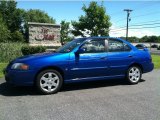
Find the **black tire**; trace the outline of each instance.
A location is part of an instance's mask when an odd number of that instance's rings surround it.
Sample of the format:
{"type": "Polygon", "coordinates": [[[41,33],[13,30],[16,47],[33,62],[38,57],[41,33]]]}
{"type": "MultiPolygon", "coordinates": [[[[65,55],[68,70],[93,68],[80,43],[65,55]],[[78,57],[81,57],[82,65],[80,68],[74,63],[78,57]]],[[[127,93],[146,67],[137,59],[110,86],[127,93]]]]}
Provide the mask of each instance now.
{"type": "Polygon", "coordinates": [[[142,72],[141,68],[139,66],[133,65],[133,66],[129,67],[129,69],[127,70],[126,79],[128,81],[129,84],[133,85],[133,84],[137,84],[141,80],[142,72]],[[137,70],[137,72],[135,71],[136,73],[133,73],[133,76],[132,76],[132,72],[131,71],[134,69],[134,70],[137,70]],[[136,74],[136,73],[138,73],[136,74]],[[139,76],[138,76],[139,75],[139,76]]]}
{"type": "Polygon", "coordinates": [[[36,87],[38,91],[42,94],[53,94],[58,92],[62,86],[63,82],[63,78],[62,76],[58,71],[50,69],[46,69],[48,70],[45,70],[39,73],[36,80],[36,87]],[[58,83],[54,82],[56,84],[57,84],[55,88],[52,87],[55,87],[51,85],[53,84],[53,81],[57,81],[55,80],[49,80],[50,78],[49,79],[49,74],[53,74],[50,76],[54,76],[53,78],[51,77],[53,79],[56,77],[57,79],[58,77],[57,82],[58,83]],[[47,83],[48,86],[44,87],[42,87],[42,84],[44,85],[44,84],[46,85],[47,83]],[[45,78],[45,82],[43,83],[42,83],[43,81],[44,77],[45,78]],[[51,86],[50,89],[49,91],[49,87],[50,86],[51,86]],[[46,77],[48,74],[48,78],[46,77]],[[48,92],[47,90],[48,88],[48,92]],[[43,76],[43,79],[42,78],[43,76]]]}

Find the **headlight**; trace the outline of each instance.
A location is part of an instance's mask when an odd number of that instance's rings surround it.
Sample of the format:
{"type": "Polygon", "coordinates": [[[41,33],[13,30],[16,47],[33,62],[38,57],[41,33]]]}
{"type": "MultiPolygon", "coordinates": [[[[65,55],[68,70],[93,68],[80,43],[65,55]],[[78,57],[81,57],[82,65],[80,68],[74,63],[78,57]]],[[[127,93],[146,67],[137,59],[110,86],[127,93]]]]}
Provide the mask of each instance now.
{"type": "Polygon", "coordinates": [[[11,67],[11,69],[15,69],[24,70],[28,70],[29,68],[29,66],[25,64],[21,63],[14,63],[11,67]]]}

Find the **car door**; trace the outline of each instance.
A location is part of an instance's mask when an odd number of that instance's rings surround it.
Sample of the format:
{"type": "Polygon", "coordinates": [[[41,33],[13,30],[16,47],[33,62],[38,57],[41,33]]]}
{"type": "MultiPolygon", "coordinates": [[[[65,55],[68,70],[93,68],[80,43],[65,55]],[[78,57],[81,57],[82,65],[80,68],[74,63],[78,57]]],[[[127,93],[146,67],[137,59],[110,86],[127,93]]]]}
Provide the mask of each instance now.
{"type": "Polygon", "coordinates": [[[72,55],[72,59],[70,65],[70,70],[72,78],[72,79],[85,78],[94,77],[105,76],[107,75],[107,71],[108,67],[106,62],[107,58],[107,55],[105,43],[105,39],[93,39],[84,43],[84,44],[79,48],[84,50],[84,52],[80,53],[77,55],[72,55]]]}
{"type": "Polygon", "coordinates": [[[110,76],[120,75],[124,75],[125,74],[127,69],[128,69],[129,65],[134,62],[134,57],[133,52],[130,46],[123,42],[119,40],[115,39],[108,39],[108,49],[107,64],[108,62],[109,72],[110,76]]]}

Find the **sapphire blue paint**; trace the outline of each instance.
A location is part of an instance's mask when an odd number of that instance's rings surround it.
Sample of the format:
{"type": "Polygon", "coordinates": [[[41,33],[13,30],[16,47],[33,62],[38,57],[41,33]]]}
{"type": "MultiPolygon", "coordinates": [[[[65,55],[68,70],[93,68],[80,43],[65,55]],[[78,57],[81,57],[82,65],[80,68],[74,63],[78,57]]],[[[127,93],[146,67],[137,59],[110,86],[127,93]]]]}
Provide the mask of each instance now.
{"type": "MultiPolygon", "coordinates": [[[[143,50],[139,50],[128,42],[124,40],[116,38],[106,37],[92,37],[88,38],[84,38],[73,40],[76,41],[80,41],[79,45],[72,44],[73,47],[71,51],[64,51],[61,49],[58,50],[62,52],[37,54],[26,56],[21,57],[14,60],[8,65],[4,72],[5,73],[5,77],[7,82],[15,85],[22,85],[31,86],[33,85],[37,75],[42,70],[50,68],[58,70],[62,75],[63,73],[64,82],[75,82],[79,81],[100,80],[105,79],[120,78],[124,78],[128,69],[130,65],[136,64],[140,66],[142,70],[143,73],[149,72],[153,70],[154,66],[152,62],[151,56],[149,52],[146,48],[143,50]],[[105,39],[107,42],[110,38],[115,40],[120,41],[128,45],[131,49],[130,51],[116,52],[110,52],[106,51],[101,53],[84,53],[82,54],[77,52],[82,45],[86,42],[90,41],[96,39],[105,39]],[[23,63],[30,66],[28,70],[17,70],[11,69],[11,66],[15,63],[23,63]]],[[[108,47],[106,43],[106,48],[108,47]]]]}

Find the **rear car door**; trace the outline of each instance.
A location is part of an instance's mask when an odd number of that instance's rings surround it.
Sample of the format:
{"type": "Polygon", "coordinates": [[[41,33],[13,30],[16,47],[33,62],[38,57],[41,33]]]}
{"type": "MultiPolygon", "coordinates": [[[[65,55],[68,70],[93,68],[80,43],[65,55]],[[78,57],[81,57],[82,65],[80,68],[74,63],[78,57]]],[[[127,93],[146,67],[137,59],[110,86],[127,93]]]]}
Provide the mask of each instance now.
{"type": "Polygon", "coordinates": [[[109,72],[110,76],[123,75],[125,74],[127,69],[128,69],[129,65],[134,62],[134,55],[132,50],[130,46],[127,44],[121,41],[116,39],[110,39],[112,38],[108,39],[108,57],[107,61],[109,69],[109,72]]]}

